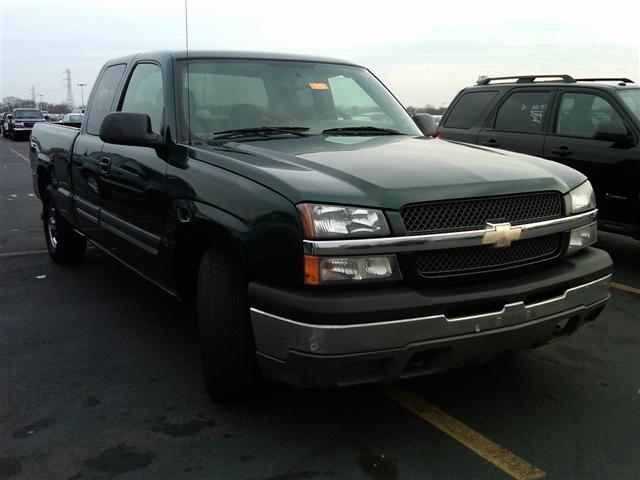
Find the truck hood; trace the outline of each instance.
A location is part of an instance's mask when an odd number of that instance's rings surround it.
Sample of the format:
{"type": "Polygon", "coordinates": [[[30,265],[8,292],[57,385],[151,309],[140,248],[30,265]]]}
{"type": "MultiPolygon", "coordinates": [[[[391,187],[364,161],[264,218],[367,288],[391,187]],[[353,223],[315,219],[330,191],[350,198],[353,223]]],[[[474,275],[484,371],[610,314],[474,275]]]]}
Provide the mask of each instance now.
{"type": "Polygon", "coordinates": [[[494,149],[431,138],[400,136],[316,136],[235,143],[230,142],[218,147],[192,147],[191,156],[249,178],[285,196],[294,203],[305,201],[399,209],[405,204],[448,199],[478,197],[539,191],[558,191],[564,194],[581,183],[587,178],[571,168],[535,157],[494,149]]]}

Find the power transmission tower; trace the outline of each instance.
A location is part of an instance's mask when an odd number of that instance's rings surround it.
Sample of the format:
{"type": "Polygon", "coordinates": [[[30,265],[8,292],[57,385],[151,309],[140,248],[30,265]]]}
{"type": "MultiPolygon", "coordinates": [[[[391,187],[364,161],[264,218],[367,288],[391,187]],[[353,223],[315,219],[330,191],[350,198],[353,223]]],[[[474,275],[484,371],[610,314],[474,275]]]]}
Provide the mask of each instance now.
{"type": "Polygon", "coordinates": [[[65,68],[63,72],[65,74],[65,78],[63,80],[66,84],[67,93],[66,97],[66,101],[67,107],[70,111],[74,108],[75,104],[73,95],[72,90],[71,76],[71,72],[69,68],[65,68]]]}
{"type": "Polygon", "coordinates": [[[35,109],[36,106],[35,93],[35,88],[32,84],[31,89],[31,97],[32,105],[35,109]]]}

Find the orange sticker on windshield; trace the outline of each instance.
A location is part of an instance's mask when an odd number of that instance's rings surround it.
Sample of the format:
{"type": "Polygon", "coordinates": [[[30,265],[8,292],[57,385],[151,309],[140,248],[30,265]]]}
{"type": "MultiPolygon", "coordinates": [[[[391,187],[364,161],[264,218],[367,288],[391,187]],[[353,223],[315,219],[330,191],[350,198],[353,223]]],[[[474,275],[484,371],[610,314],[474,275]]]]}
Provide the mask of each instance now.
{"type": "Polygon", "coordinates": [[[330,87],[326,84],[328,83],[320,82],[309,82],[309,86],[311,89],[318,90],[328,90],[329,88],[330,87]]]}

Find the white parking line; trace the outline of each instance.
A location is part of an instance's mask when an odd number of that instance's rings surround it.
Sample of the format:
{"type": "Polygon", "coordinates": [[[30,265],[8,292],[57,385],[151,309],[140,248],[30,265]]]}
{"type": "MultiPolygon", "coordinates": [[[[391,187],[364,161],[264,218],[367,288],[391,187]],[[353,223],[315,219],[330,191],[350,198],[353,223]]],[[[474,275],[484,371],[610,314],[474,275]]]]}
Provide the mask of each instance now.
{"type": "Polygon", "coordinates": [[[30,161],[28,157],[27,157],[21,153],[12,148],[9,148],[9,150],[17,156],[22,159],[28,164],[30,165],[30,161]]]}
{"type": "Polygon", "coordinates": [[[44,254],[49,252],[46,250],[34,250],[32,251],[12,252],[4,253],[0,253],[0,258],[22,256],[40,254],[44,254]]]}

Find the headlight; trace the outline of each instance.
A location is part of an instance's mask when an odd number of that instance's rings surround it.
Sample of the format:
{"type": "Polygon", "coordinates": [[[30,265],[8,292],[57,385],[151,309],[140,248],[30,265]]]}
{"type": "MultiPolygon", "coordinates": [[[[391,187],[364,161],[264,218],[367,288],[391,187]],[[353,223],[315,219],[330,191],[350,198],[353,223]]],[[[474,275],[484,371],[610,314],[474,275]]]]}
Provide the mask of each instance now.
{"type": "Polygon", "coordinates": [[[368,282],[382,280],[401,280],[401,275],[395,255],[374,256],[318,257],[306,255],[304,259],[305,275],[304,282],[308,285],[313,285],[343,283],[368,282]]]}
{"type": "Polygon", "coordinates": [[[595,195],[592,187],[589,181],[585,181],[585,182],[568,193],[570,201],[570,213],[574,214],[594,209],[596,206],[595,195]]]}
{"type": "Polygon", "coordinates": [[[335,238],[351,238],[389,235],[390,231],[383,212],[379,210],[357,207],[311,204],[299,204],[297,207],[301,221],[303,233],[306,238],[320,239],[335,238]]]}
{"type": "Polygon", "coordinates": [[[22,122],[15,122],[15,126],[20,127],[24,126],[24,123],[22,122]]]}

